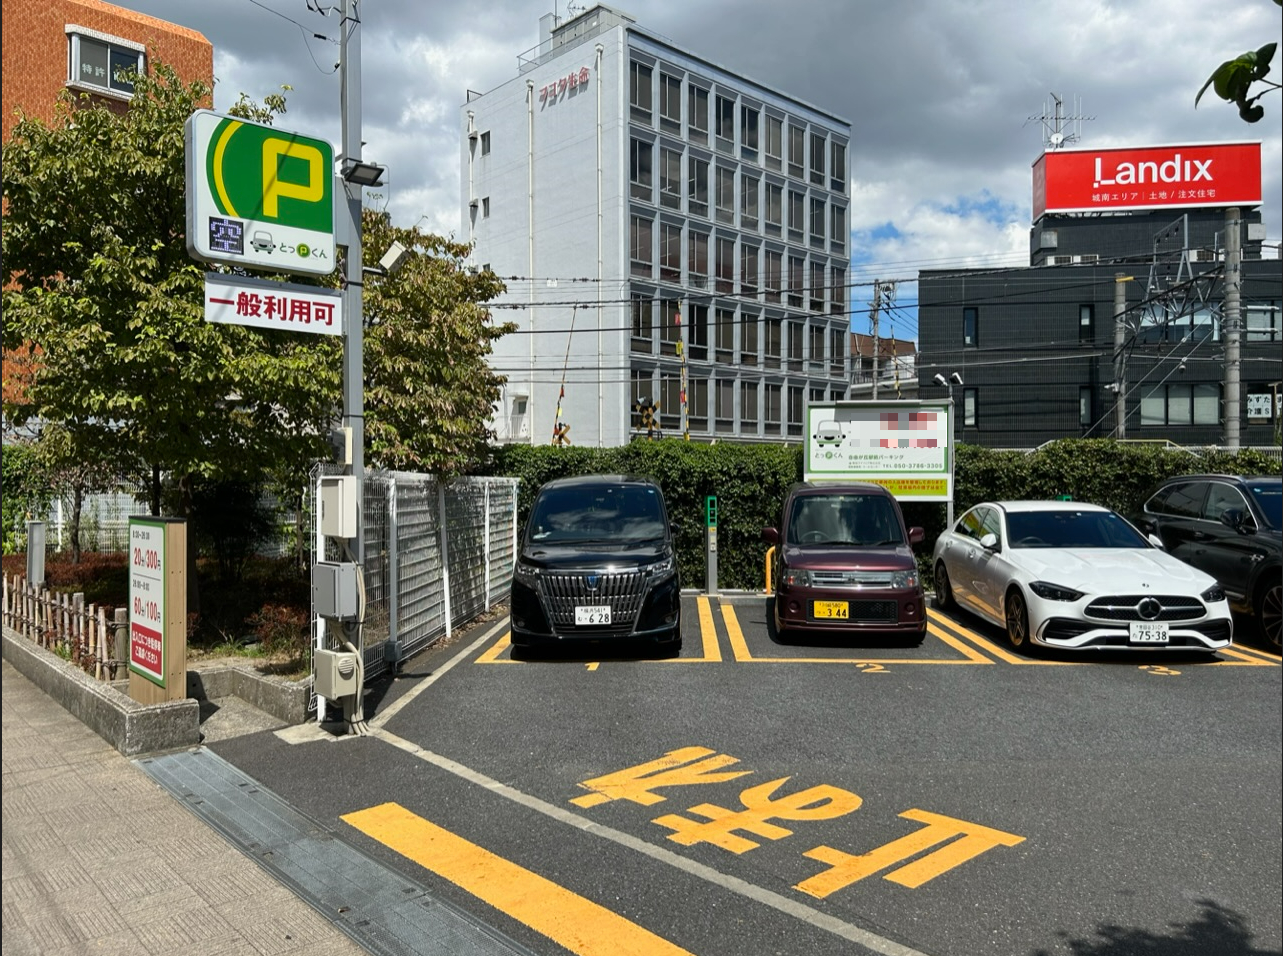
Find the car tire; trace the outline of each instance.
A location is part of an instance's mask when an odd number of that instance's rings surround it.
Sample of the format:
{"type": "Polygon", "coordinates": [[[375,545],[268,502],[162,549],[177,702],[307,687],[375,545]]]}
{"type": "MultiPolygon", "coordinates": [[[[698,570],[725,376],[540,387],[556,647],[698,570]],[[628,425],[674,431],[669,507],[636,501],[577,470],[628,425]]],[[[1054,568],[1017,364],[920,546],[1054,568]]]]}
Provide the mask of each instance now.
{"type": "Polygon", "coordinates": [[[1277,568],[1273,573],[1275,579],[1273,583],[1258,588],[1253,608],[1258,625],[1267,642],[1277,650],[1281,648],[1281,628],[1283,628],[1283,584],[1279,581],[1277,568]]]}
{"type": "Polygon", "coordinates": [[[778,598],[773,598],[771,603],[776,642],[780,644],[787,644],[791,642],[790,634],[785,627],[778,610],[778,598]]]}
{"type": "Polygon", "coordinates": [[[1006,594],[1005,605],[1005,616],[1008,641],[1014,649],[1021,651],[1028,651],[1032,645],[1029,633],[1029,621],[1027,607],[1023,595],[1018,588],[1013,588],[1006,594]]]}
{"type": "Polygon", "coordinates": [[[937,561],[934,572],[934,602],[937,609],[947,610],[955,603],[953,597],[947,570],[943,561],[937,561]]]}

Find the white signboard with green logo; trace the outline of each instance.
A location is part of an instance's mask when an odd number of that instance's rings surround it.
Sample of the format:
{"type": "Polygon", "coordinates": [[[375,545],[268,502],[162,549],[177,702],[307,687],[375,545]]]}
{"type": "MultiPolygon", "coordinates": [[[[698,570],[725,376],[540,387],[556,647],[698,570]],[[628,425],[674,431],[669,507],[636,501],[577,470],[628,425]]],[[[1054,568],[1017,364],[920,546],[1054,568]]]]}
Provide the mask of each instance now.
{"type": "Polygon", "coordinates": [[[249,268],[309,274],[328,274],[335,269],[334,186],[333,147],[326,141],[201,109],[188,118],[185,130],[187,195],[187,245],[190,255],[199,260],[249,268]]]}
{"type": "Polygon", "coordinates": [[[946,401],[904,401],[883,402],[851,400],[808,404],[806,411],[804,479],[808,481],[864,481],[883,485],[900,500],[951,501],[953,486],[952,406],[946,401]]]}

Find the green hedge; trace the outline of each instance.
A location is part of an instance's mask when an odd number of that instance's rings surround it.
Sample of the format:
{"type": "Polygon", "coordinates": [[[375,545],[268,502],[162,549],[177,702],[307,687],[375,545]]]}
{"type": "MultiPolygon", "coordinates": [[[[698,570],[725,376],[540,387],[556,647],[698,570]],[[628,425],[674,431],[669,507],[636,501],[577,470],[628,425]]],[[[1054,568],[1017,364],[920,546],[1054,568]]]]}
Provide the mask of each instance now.
{"type": "MultiPolygon", "coordinates": [[[[764,586],[765,543],[761,540],[761,528],[777,525],[785,492],[802,474],[802,448],[776,444],[694,443],[671,438],[605,449],[518,445],[498,448],[490,474],[520,478],[519,524],[524,527],[536,489],[551,478],[594,473],[628,473],[653,476],[662,488],[674,523],[683,585],[702,589],[706,580],[704,552],[704,503],[707,496],[717,495],[719,588],[759,590],[764,586]]],[[[958,445],[955,478],[955,516],[982,500],[1045,499],[1062,495],[1111,507],[1125,515],[1137,509],[1152,486],[1170,476],[1202,472],[1277,474],[1279,465],[1258,451],[1244,450],[1235,455],[1210,451],[1198,453],[1098,439],[1064,439],[1032,452],[997,451],[971,445],[958,445]]],[[[917,550],[920,567],[927,568],[932,547],[947,521],[944,503],[908,503],[903,507],[907,524],[923,526],[927,538],[917,550]]]]}

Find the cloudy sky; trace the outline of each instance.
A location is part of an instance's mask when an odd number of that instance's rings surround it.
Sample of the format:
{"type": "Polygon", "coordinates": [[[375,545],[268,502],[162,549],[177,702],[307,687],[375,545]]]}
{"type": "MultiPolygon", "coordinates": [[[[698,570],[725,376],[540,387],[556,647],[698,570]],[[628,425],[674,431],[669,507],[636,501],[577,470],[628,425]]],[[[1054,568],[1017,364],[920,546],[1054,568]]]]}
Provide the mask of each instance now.
{"type": "MultiPolygon", "coordinates": [[[[1030,166],[1043,147],[1043,125],[1036,119],[1061,95],[1066,115],[1082,114],[1080,145],[1098,147],[1250,139],[1263,142],[1264,207],[1268,241],[1277,244],[1283,234],[1283,98],[1277,90],[1264,98],[1266,117],[1251,126],[1209,91],[1196,111],[1193,97],[1222,60],[1281,38],[1283,17],[1273,0],[922,0],[888,3],[883,0],[631,0],[613,5],[650,30],[730,70],[844,117],[851,122],[853,281],[912,277],[919,268],[1027,263],[1031,197],[1030,166]]],[[[540,16],[567,12],[566,0],[494,0],[481,4],[394,0],[362,0],[363,157],[390,167],[383,200],[398,225],[420,224],[441,234],[461,233],[459,111],[469,89],[484,93],[517,75],[517,56],[538,44],[540,16]]],[[[288,84],[289,112],[280,125],[339,143],[338,13],[336,0],[116,0],[123,5],[201,31],[214,45],[215,109],[224,112],[243,92],[258,100],[288,84]]],[[[1270,79],[1283,77],[1283,55],[1278,55],[1270,79]]]]}

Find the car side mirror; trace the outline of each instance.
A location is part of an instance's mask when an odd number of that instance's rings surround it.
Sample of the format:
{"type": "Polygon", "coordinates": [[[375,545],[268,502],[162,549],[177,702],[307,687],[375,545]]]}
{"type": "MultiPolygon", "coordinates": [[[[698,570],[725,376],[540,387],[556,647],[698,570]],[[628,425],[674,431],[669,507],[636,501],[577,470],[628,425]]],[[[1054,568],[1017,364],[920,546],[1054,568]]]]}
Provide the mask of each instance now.
{"type": "Polygon", "coordinates": [[[767,527],[762,530],[761,537],[767,543],[773,546],[778,546],[780,539],[778,530],[773,527],[767,527]]]}
{"type": "Polygon", "coordinates": [[[1161,538],[1154,534],[1151,533],[1147,535],[1147,539],[1151,545],[1161,550],[1166,550],[1166,546],[1161,538]]]}
{"type": "Polygon", "coordinates": [[[995,552],[1000,550],[1000,544],[998,536],[991,532],[983,535],[980,539],[980,543],[983,548],[988,551],[995,552]]]}
{"type": "Polygon", "coordinates": [[[1247,534],[1251,533],[1253,529],[1247,524],[1245,513],[1242,509],[1231,508],[1221,513],[1219,520],[1226,526],[1240,534],[1247,534]]]}
{"type": "Polygon", "coordinates": [[[915,526],[908,529],[909,541],[911,545],[921,544],[925,539],[925,530],[921,527],[915,526]]]}

